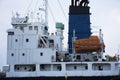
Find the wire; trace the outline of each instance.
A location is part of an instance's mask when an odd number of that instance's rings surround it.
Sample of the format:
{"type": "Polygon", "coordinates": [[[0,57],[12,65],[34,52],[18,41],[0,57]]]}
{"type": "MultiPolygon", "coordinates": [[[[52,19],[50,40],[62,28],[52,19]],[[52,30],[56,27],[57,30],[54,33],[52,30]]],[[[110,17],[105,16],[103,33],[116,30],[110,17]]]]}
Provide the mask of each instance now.
{"type": "Polygon", "coordinates": [[[54,22],[56,22],[55,18],[51,9],[50,5],[48,3],[49,8],[48,6],[49,9],[54,22]]]}
{"type": "Polygon", "coordinates": [[[62,6],[59,0],[58,1],[59,5],[62,11],[66,21],[67,21],[67,18],[64,11],[62,6]]]}
{"type": "Polygon", "coordinates": [[[39,0],[37,0],[35,4],[34,11],[32,12],[35,12],[38,4],[39,2],[39,0]]]}
{"type": "Polygon", "coordinates": [[[29,9],[33,2],[33,0],[31,0],[31,1],[28,6],[27,9],[28,12],[29,10],[29,9]]]}

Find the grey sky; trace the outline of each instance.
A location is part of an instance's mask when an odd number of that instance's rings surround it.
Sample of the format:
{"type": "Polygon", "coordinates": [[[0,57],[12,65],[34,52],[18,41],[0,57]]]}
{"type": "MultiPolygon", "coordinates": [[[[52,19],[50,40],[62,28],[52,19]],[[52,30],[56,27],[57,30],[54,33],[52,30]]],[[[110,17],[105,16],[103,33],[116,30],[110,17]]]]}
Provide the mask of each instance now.
{"type": "MultiPolygon", "coordinates": [[[[104,36],[104,40],[106,45],[106,54],[114,55],[114,54],[118,52],[118,50],[120,47],[120,13],[120,0],[90,0],[91,12],[92,13],[91,18],[91,26],[97,26],[97,28],[92,28],[95,30],[99,30],[97,29],[102,28],[104,36]]],[[[10,25],[12,15],[12,11],[15,12],[15,11],[23,14],[24,16],[28,10],[29,9],[33,10],[31,11],[35,11],[38,9],[35,9],[39,6],[40,0],[0,0],[0,67],[6,64],[6,60],[7,46],[7,35],[6,33],[7,29],[12,28],[11,23],[10,25]],[[29,6],[30,2],[31,4],[33,6],[29,6]],[[32,1],[34,2],[31,3],[31,1],[32,1]]],[[[65,30],[64,35],[67,36],[67,31],[68,27],[67,23],[68,23],[65,18],[63,14],[60,9],[60,5],[59,7],[57,0],[48,0],[49,2],[49,6],[50,6],[52,11],[55,18],[55,21],[62,22],[65,24],[65,30]]],[[[60,1],[62,4],[62,6],[66,14],[65,14],[68,18],[68,12],[70,1],[71,0],[60,0],[60,1]]],[[[52,30],[50,29],[51,32],[53,32],[55,25],[54,21],[50,13],[49,16],[49,27],[53,29],[52,30]]],[[[65,37],[64,43],[68,43],[67,42],[67,37],[65,37]]],[[[67,44],[65,44],[66,47],[67,44]]]]}

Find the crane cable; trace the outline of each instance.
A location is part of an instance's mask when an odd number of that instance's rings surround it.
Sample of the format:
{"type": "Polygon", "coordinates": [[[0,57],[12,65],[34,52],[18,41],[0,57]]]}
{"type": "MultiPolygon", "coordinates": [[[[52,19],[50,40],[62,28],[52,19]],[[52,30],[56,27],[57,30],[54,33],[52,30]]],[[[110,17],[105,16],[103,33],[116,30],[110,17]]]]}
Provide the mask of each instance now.
{"type": "Polygon", "coordinates": [[[39,2],[39,0],[37,0],[35,4],[34,11],[33,12],[37,11],[36,10],[36,8],[39,2]]]}
{"type": "Polygon", "coordinates": [[[67,17],[66,16],[63,8],[59,0],[58,1],[59,5],[62,11],[66,21],[67,21],[67,17]]]}
{"type": "MultiPolygon", "coordinates": [[[[63,8],[59,0],[58,1],[59,5],[61,9],[66,21],[67,21],[67,17],[66,16],[63,8]]],[[[54,22],[56,21],[52,11],[50,5],[48,3],[49,8],[48,6],[49,9],[54,22]]],[[[27,12],[29,12],[29,9],[33,2],[33,0],[31,0],[31,2],[29,4],[27,8],[27,12]]],[[[37,0],[36,3],[35,8],[38,4],[39,0],[37,0]]],[[[35,12],[35,9],[34,10],[35,12]]]]}
{"type": "Polygon", "coordinates": [[[31,0],[31,1],[28,6],[27,8],[27,12],[29,12],[29,9],[33,2],[33,0],[31,0]]]}
{"type": "Polygon", "coordinates": [[[48,5],[48,9],[49,9],[54,22],[56,22],[54,15],[49,4],[48,5]]]}

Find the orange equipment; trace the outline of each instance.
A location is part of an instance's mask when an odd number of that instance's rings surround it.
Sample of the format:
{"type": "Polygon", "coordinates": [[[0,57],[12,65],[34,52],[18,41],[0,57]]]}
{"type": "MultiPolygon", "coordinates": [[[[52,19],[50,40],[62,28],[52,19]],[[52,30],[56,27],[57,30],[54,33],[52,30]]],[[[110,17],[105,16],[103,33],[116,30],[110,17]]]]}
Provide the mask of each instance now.
{"type": "Polygon", "coordinates": [[[104,51],[105,47],[104,43],[100,43],[100,41],[98,37],[99,36],[91,36],[90,38],[84,39],[80,39],[75,41],[74,44],[75,51],[78,53],[81,52],[98,52],[102,50],[103,49],[104,51]]]}

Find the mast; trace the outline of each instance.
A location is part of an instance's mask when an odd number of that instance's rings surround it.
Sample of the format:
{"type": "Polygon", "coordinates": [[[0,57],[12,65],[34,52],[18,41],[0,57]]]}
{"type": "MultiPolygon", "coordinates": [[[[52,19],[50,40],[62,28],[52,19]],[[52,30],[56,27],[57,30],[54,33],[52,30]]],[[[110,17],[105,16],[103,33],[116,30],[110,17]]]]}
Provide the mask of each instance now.
{"type": "Polygon", "coordinates": [[[73,33],[72,44],[73,53],[75,53],[74,43],[76,39],[75,33],[75,29],[74,28],[73,33]]]}
{"type": "Polygon", "coordinates": [[[48,0],[45,0],[45,25],[48,26],[48,0]]]}
{"type": "Polygon", "coordinates": [[[99,32],[99,37],[102,49],[101,47],[101,53],[100,54],[102,60],[103,58],[104,49],[104,45],[103,38],[102,29],[100,29],[99,32]]]}

